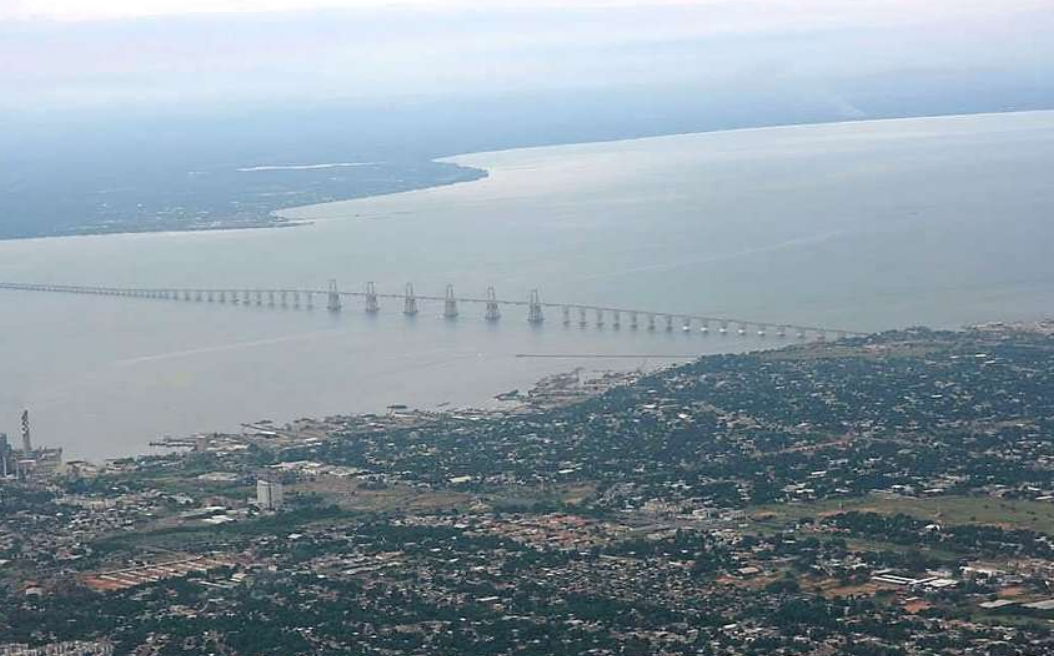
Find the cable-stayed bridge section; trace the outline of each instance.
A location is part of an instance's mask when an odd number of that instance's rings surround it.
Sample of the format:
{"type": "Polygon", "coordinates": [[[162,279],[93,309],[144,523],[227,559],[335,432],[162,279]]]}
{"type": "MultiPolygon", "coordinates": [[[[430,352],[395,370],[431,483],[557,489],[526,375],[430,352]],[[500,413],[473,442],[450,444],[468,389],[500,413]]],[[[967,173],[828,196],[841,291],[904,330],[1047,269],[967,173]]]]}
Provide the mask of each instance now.
{"type": "Polygon", "coordinates": [[[0,282],[0,290],[107,296],[267,308],[312,310],[321,305],[334,314],[357,304],[368,314],[377,314],[388,304],[410,317],[418,315],[420,303],[433,303],[442,308],[442,316],[449,320],[458,319],[461,306],[482,307],[482,317],[489,322],[500,322],[506,314],[515,311],[522,312],[529,323],[536,326],[554,320],[566,326],[657,331],[679,331],[687,333],[748,335],[790,337],[801,339],[823,339],[863,335],[858,332],[838,328],[710,316],[695,314],[568,303],[542,302],[539,290],[532,290],[526,300],[500,299],[493,287],[489,287],[483,297],[458,296],[452,285],[448,285],[443,296],[418,295],[410,282],[401,293],[380,293],[373,282],[368,282],[361,291],[341,291],[334,279],[325,289],[285,288],[176,288],[110,287],[10,282],[0,282]]]}

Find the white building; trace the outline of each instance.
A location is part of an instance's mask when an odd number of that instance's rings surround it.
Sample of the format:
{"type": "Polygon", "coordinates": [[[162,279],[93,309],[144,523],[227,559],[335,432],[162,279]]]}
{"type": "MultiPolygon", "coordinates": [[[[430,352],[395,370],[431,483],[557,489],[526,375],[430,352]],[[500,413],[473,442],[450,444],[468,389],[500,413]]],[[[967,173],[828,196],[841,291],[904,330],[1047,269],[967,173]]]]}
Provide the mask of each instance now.
{"type": "Polygon", "coordinates": [[[260,478],[257,482],[257,505],[260,509],[265,510],[273,511],[281,509],[284,500],[283,487],[281,483],[270,481],[260,478]]]}

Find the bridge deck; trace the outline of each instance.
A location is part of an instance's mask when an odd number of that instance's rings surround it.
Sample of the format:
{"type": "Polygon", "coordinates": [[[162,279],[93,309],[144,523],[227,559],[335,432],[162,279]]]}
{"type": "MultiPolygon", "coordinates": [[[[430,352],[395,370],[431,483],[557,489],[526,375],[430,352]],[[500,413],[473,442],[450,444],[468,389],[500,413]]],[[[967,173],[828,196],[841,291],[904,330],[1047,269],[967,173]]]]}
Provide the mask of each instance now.
{"type": "MultiPolygon", "coordinates": [[[[835,328],[770,321],[763,321],[688,313],[594,305],[458,296],[442,296],[390,293],[378,293],[297,288],[172,288],[104,287],[8,282],[0,282],[0,290],[85,294],[205,302],[218,300],[222,303],[270,306],[274,305],[289,306],[291,296],[294,306],[301,306],[300,299],[306,299],[306,306],[313,306],[315,296],[327,299],[334,293],[341,299],[392,300],[405,305],[407,299],[425,302],[485,305],[530,308],[535,304],[539,309],[560,310],[564,322],[570,323],[577,317],[578,323],[604,324],[606,315],[610,315],[613,327],[621,325],[622,316],[629,318],[631,327],[639,327],[640,317],[646,318],[648,329],[653,328],[655,320],[662,320],[664,329],[672,329],[673,322],[679,321],[682,329],[691,330],[695,323],[708,328],[710,324],[718,324],[723,331],[734,325],[740,333],[754,329],[764,333],[770,326],[780,332],[797,332],[800,336],[813,335],[824,337],[829,333],[839,336],[859,336],[865,333],[835,328]],[[594,314],[594,321],[586,322],[586,314],[594,314]]],[[[331,309],[338,309],[343,303],[331,305],[331,309]]]]}

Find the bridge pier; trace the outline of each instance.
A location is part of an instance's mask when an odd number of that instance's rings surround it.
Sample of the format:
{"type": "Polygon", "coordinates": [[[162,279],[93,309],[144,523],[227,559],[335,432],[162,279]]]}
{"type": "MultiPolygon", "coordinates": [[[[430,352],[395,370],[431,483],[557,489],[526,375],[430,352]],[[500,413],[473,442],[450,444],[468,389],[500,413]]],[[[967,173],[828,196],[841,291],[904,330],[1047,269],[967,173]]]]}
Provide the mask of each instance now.
{"type": "Polygon", "coordinates": [[[604,326],[604,314],[603,310],[599,309],[595,309],[595,325],[598,329],[602,329],[604,326]]]}
{"type": "Polygon", "coordinates": [[[417,302],[412,283],[407,283],[405,289],[404,308],[403,312],[405,316],[412,317],[418,314],[417,302]]]}
{"type": "MultiPolygon", "coordinates": [[[[336,280],[334,279],[330,279],[327,295],[327,310],[331,312],[339,312],[342,308],[342,304],[340,295],[336,280]]],[[[299,306],[299,295],[297,295],[296,301],[299,306]]]]}
{"type": "Polygon", "coordinates": [[[501,314],[494,287],[488,287],[486,294],[486,302],[485,319],[489,322],[496,322],[500,320],[501,314]]]}
{"type": "Polygon", "coordinates": [[[445,319],[452,320],[458,317],[457,301],[452,284],[448,284],[446,288],[444,303],[444,309],[443,316],[445,319]]]}
{"type": "Polygon", "coordinates": [[[528,323],[535,325],[541,325],[544,321],[544,316],[540,300],[539,290],[535,289],[531,291],[529,300],[528,323]]]}
{"type": "Polygon", "coordinates": [[[613,313],[613,320],[612,325],[613,329],[618,330],[621,328],[620,313],[617,309],[613,313]]]}
{"type": "Polygon", "coordinates": [[[570,307],[566,305],[562,307],[562,322],[564,326],[569,326],[571,322],[571,318],[570,307]]]}
{"type": "Polygon", "coordinates": [[[709,320],[704,320],[702,321],[702,325],[700,329],[700,332],[704,334],[708,334],[709,332],[709,320]]]}
{"type": "Polygon", "coordinates": [[[579,324],[580,328],[584,328],[587,326],[586,309],[585,307],[580,306],[578,307],[579,317],[579,324]]]}
{"type": "Polygon", "coordinates": [[[647,329],[650,331],[656,331],[655,318],[655,314],[648,314],[648,320],[647,329]]]}
{"type": "Polygon", "coordinates": [[[380,308],[374,283],[371,281],[366,284],[365,297],[365,311],[371,314],[375,314],[379,312],[380,308]]]}
{"type": "Polygon", "coordinates": [[[673,329],[673,316],[668,314],[664,315],[665,329],[667,332],[671,332],[673,329]]]}
{"type": "Polygon", "coordinates": [[[686,333],[690,332],[692,327],[692,319],[686,316],[683,319],[682,331],[686,333]]]}
{"type": "Polygon", "coordinates": [[[630,313],[630,326],[631,330],[636,330],[639,328],[638,321],[638,314],[635,310],[630,313]]]}

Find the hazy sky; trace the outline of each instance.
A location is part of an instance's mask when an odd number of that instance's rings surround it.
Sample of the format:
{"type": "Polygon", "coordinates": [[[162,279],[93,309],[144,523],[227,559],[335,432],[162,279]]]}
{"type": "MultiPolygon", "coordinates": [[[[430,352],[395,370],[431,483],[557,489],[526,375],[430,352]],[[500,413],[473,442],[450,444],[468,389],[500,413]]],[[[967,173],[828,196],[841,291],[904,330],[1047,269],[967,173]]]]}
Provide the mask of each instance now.
{"type": "Polygon", "coordinates": [[[821,91],[834,82],[907,71],[1004,71],[1026,77],[1050,74],[1053,54],[1054,2],[1043,0],[653,0],[407,0],[400,2],[361,0],[0,0],[0,108],[24,110],[42,107],[121,106],[130,103],[235,103],[298,99],[333,99],[646,85],[726,90],[737,85],[812,85],[821,91]]]}

